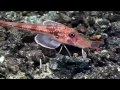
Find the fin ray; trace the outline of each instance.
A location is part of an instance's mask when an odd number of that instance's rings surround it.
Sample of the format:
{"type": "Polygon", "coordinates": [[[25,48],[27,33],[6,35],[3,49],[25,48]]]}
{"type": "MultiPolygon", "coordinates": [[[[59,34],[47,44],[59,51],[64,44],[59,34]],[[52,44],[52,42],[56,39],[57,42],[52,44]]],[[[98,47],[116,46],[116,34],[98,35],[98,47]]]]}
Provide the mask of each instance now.
{"type": "Polygon", "coordinates": [[[51,20],[47,20],[43,22],[43,25],[64,25],[62,24],[51,20]]]}

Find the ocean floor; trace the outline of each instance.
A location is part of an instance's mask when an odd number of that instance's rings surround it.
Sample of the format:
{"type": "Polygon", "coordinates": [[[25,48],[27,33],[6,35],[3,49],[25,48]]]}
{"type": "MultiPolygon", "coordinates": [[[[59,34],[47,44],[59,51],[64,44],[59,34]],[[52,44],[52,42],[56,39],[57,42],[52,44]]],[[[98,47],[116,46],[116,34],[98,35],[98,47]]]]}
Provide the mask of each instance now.
{"type": "Polygon", "coordinates": [[[105,43],[99,47],[103,50],[99,51],[98,51],[86,48],[85,51],[87,54],[87,58],[83,58],[82,55],[82,50],[83,49],[72,46],[66,45],[68,49],[72,56],[71,58],[64,47],[59,55],[58,53],[59,51],[61,46],[56,49],[51,49],[45,48],[35,43],[34,38],[37,33],[35,32],[27,31],[23,30],[19,30],[15,28],[7,27],[0,26],[0,78],[3,79],[120,79],[120,11],[32,11],[34,12],[26,11],[0,11],[0,20],[8,21],[17,22],[31,23],[42,24],[43,21],[48,20],[52,20],[63,24],[69,27],[71,27],[78,31],[81,34],[87,38],[94,41],[102,41],[105,43]]]}

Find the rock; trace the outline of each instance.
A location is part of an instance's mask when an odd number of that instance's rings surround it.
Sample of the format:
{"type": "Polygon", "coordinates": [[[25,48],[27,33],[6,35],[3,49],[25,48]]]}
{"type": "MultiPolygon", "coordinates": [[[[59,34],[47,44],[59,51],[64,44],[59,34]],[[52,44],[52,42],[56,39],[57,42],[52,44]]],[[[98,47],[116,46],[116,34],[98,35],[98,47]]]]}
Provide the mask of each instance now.
{"type": "Polygon", "coordinates": [[[107,50],[103,50],[99,52],[95,52],[95,54],[101,55],[99,56],[102,57],[110,58],[110,55],[108,51],[107,50]]]}
{"type": "Polygon", "coordinates": [[[13,74],[8,74],[6,78],[9,79],[27,79],[27,77],[26,77],[24,72],[17,71],[19,72],[15,75],[13,74]]]}
{"type": "Polygon", "coordinates": [[[90,65],[89,66],[90,59],[88,58],[84,59],[81,57],[75,57],[71,58],[67,56],[63,56],[61,55],[55,58],[51,58],[50,63],[50,67],[53,72],[54,70],[54,75],[58,77],[59,78],[63,79],[67,79],[71,77],[72,75],[85,69],[88,69],[90,65]]]}
{"type": "Polygon", "coordinates": [[[91,16],[95,16],[99,14],[99,12],[97,11],[91,11],[91,16]]]}
{"type": "Polygon", "coordinates": [[[4,32],[0,32],[0,41],[5,41],[6,37],[7,37],[5,33],[4,32]]]}
{"type": "Polygon", "coordinates": [[[3,63],[5,59],[4,55],[3,57],[2,55],[0,58],[0,63],[3,63]]]}
{"type": "Polygon", "coordinates": [[[102,31],[104,31],[108,29],[111,25],[110,21],[106,19],[98,18],[99,19],[95,19],[95,26],[99,27],[101,30],[102,31]]]}
{"type": "Polygon", "coordinates": [[[61,17],[67,22],[71,21],[72,19],[68,16],[62,13],[60,13],[61,17]]]}
{"type": "Polygon", "coordinates": [[[51,60],[50,65],[50,69],[55,70],[59,69],[58,68],[58,64],[57,61],[55,61],[51,60]]]}
{"type": "Polygon", "coordinates": [[[87,29],[89,30],[85,33],[87,33],[87,35],[91,35],[95,33],[95,29],[91,27],[87,29]]]}
{"type": "Polygon", "coordinates": [[[120,47],[120,38],[116,37],[109,37],[109,39],[108,37],[106,41],[108,42],[108,48],[112,49],[115,48],[120,47]]]}
{"type": "Polygon", "coordinates": [[[118,68],[118,65],[114,65],[110,64],[109,66],[99,67],[93,67],[92,70],[87,71],[86,74],[82,73],[79,73],[74,76],[73,79],[112,79],[110,78],[115,79],[116,79],[120,78],[120,74],[117,68],[118,68]]]}
{"type": "Polygon", "coordinates": [[[20,64],[22,63],[18,63],[16,59],[11,57],[6,57],[6,60],[5,65],[9,71],[10,72],[14,74],[18,72],[19,70],[19,64],[20,64]]]}
{"type": "Polygon", "coordinates": [[[100,35],[93,35],[93,36],[89,38],[92,40],[99,40],[103,37],[100,35]]]}
{"type": "Polygon", "coordinates": [[[112,14],[114,15],[110,15],[109,14],[108,19],[112,22],[120,21],[120,15],[118,14],[112,14]]]}
{"type": "Polygon", "coordinates": [[[87,28],[86,29],[83,25],[79,24],[76,28],[77,31],[82,33],[86,33],[88,31],[87,28]]]}
{"type": "Polygon", "coordinates": [[[119,35],[120,31],[120,21],[115,22],[111,23],[111,28],[108,32],[109,35],[112,36],[116,36],[120,37],[120,33],[119,35]]]}

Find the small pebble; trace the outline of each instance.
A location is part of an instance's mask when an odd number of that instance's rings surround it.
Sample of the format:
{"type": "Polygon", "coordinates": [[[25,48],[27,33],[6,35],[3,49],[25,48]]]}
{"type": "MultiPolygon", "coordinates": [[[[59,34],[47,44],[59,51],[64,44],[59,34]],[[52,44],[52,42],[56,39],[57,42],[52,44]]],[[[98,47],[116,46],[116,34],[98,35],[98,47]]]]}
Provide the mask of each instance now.
{"type": "Polygon", "coordinates": [[[60,14],[64,20],[68,22],[69,21],[71,21],[71,18],[68,16],[62,13],[60,13],[60,14]]]}
{"type": "Polygon", "coordinates": [[[5,59],[4,55],[3,57],[2,55],[0,58],[0,63],[4,63],[3,62],[5,59]]]}
{"type": "Polygon", "coordinates": [[[91,37],[90,38],[90,39],[95,40],[99,40],[103,37],[100,35],[95,35],[91,37]]]}

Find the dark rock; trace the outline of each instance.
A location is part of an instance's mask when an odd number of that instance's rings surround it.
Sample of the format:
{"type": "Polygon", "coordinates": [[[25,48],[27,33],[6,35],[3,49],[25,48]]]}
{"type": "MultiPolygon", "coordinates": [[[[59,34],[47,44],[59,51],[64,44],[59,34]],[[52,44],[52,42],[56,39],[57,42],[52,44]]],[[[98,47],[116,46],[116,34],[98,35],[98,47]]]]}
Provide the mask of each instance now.
{"type": "Polygon", "coordinates": [[[108,16],[108,19],[112,22],[120,21],[120,15],[119,14],[116,14],[108,16]]]}
{"type": "Polygon", "coordinates": [[[18,63],[16,59],[11,57],[7,57],[6,60],[7,58],[6,65],[6,66],[9,71],[10,72],[14,73],[14,74],[18,72],[19,70],[19,64],[20,64],[22,63],[18,63]]]}
{"type": "Polygon", "coordinates": [[[90,68],[89,65],[90,67],[89,61],[90,63],[90,59],[86,58],[86,59],[81,58],[83,57],[73,58],[72,58],[60,56],[62,58],[57,57],[51,60],[50,61],[50,67],[54,72],[55,75],[60,78],[65,79],[65,78],[67,79],[72,78],[72,75],[73,77],[76,73],[80,72],[84,72],[82,71],[86,70],[90,68]]]}
{"type": "Polygon", "coordinates": [[[4,32],[0,32],[0,41],[4,41],[6,38],[7,37],[5,33],[4,32]]]}
{"type": "Polygon", "coordinates": [[[108,47],[109,48],[111,49],[120,47],[120,38],[116,37],[109,37],[108,39],[107,37],[108,47]]]}
{"type": "Polygon", "coordinates": [[[83,25],[79,24],[76,29],[78,32],[85,33],[88,31],[87,28],[86,29],[83,25]]]}
{"type": "Polygon", "coordinates": [[[86,35],[93,35],[95,33],[95,29],[91,27],[90,26],[87,30],[86,35]]]}
{"type": "Polygon", "coordinates": [[[79,73],[77,74],[72,78],[77,79],[112,79],[110,78],[115,79],[116,79],[120,78],[120,76],[119,72],[117,68],[118,67],[116,64],[115,67],[111,67],[115,65],[113,65],[109,64],[111,65],[109,66],[105,67],[107,66],[102,67],[98,67],[98,68],[95,67],[91,70],[86,72],[86,74],[82,73],[79,73]]]}
{"type": "Polygon", "coordinates": [[[120,33],[119,35],[120,31],[120,21],[116,21],[118,22],[113,22],[111,25],[111,27],[109,31],[108,32],[109,35],[112,36],[116,36],[120,37],[120,33]]]}
{"type": "Polygon", "coordinates": [[[95,26],[101,29],[101,31],[104,31],[108,29],[111,25],[110,21],[106,19],[99,18],[95,20],[95,26]]]}
{"type": "Polygon", "coordinates": [[[120,63],[120,54],[116,54],[112,52],[110,54],[109,60],[114,62],[118,62],[119,65],[120,63]]]}
{"type": "Polygon", "coordinates": [[[91,16],[96,16],[100,13],[98,11],[91,11],[91,16]]]}

